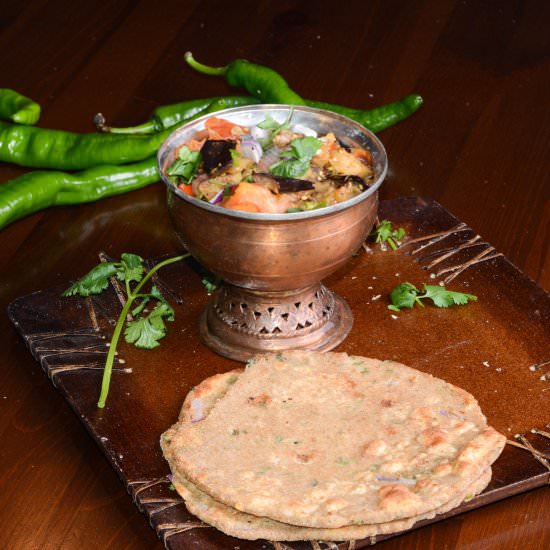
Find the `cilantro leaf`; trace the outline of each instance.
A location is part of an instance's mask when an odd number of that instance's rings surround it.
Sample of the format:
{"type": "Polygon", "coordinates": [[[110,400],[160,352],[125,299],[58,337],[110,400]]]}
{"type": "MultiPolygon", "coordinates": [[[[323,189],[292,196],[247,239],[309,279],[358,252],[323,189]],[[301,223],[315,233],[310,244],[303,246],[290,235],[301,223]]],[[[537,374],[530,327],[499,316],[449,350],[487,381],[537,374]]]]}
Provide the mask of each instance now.
{"type": "Polygon", "coordinates": [[[200,151],[191,151],[185,144],[179,151],[178,159],[169,167],[167,172],[169,176],[178,176],[188,183],[190,182],[199,166],[201,159],[200,151]]]}
{"type": "Polygon", "coordinates": [[[121,261],[123,270],[116,275],[121,280],[133,281],[138,282],[142,279],[144,271],[143,262],[143,258],[135,254],[127,253],[123,253],[121,256],[121,261]]]}
{"type": "Polygon", "coordinates": [[[134,344],[137,348],[152,349],[159,346],[159,340],[163,338],[166,334],[165,319],[172,322],[174,318],[174,311],[166,302],[161,302],[145,317],[141,317],[130,322],[128,322],[125,331],[125,338],[126,342],[134,344]]]}
{"type": "Polygon", "coordinates": [[[287,178],[299,178],[304,176],[310,166],[310,162],[296,159],[290,159],[286,160],[282,160],[274,164],[270,168],[270,172],[274,175],[287,178]]]}
{"type": "Polygon", "coordinates": [[[281,124],[268,113],[263,121],[257,124],[257,127],[269,133],[267,137],[259,140],[261,146],[265,150],[273,144],[274,139],[283,129],[287,129],[290,127],[290,123],[293,113],[293,107],[291,107],[285,120],[281,124]]]}
{"type": "Polygon", "coordinates": [[[273,175],[290,178],[298,178],[304,176],[310,166],[311,160],[321,146],[321,140],[308,136],[303,138],[299,138],[292,141],[290,150],[284,153],[289,158],[284,158],[271,166],[270,171],[273,175]]]}
{"type": "Polygon", "coordinates": [[[156,285],[152,285],[150,294],[152,298],[154,298],[163,303],[168,304],[167,300],[164,297],[156,285]]]}
{"type": "Polygon", "coordinates": [[[390,295],[391,305],[394,307],[387,306],[394,311],[398,311],[402,308],[413,308],[417,298],[418,290],[415,286],[410,283],[406,282],[398,285],[391,291],[390,295]]]}
{"type": "Polygon", "coordinates": [[[121,262],[103,262],[98,265],[64,292],[62,296],[71,296],[75,294],[85,297],[91,294],[98,294],[107,288],[109,283],[109,278],[116,275],[119,279],[126,281],[125,288],[121,291],[126,293],[126,298],[113,331],[105,363],[101,386],[101,390],[97,406],[101,408],[105,407],[110,385],[111,376],[118,344],[123,328],[126,323],[125,338],[128,343],[134,343],[137,347],[150,349],[159,346],[158,341],[166,335],[165,321],[174,321],[174,311],[156,286],[152,285],[148,294],[141,291],[150,282],[159,269],[189,257],[189,253],[162,260],[144,274],[143,260],[139,255],[125,253],[121,257],[121,262]],[[151,300],[157,300],[157,305],[146,317],[142,316],[130,322],[126,322],[130,310],[135,317],[141,315],[151,300]],[[137,283],[133,289],[130,285],[130,280],[137,283]],[[137,307],[131,307],[139,300],[137,307]]]}
{"type": "Polygon", "coordinates": [[[257,124],[258,127],[262,129],[272,131],[279,130],[285,127],[285,124],[289,124],[285,120],[283,123],[279,123],[272,115],[268,113],[263,121],[257,124]]]}
{"type": "Polygon", "coordinates": [[[406,234],[405,230],[401,227],[397,229],[394,229],[391,221],[387,220],[381,220],[370,236],[375,237],[375,242],[380,244],[384,243],[388,243],[393,250],[397,250],[397,245],[395,241],[401,240],[406,234]]]}
{"type": "Polygon", "coordinates": [[[150,301],[151,300],[150,296],[145,296],[141,301],[138,306],[135,307],[131,312],[132,316],[135,317],[139,316],[141,313],[145,308],[150,301]]]}
{"type": "Polygon", "coordinates": [[[201,282],[205,288],[208,294],[212,294],[221,284],[221,278],[216,276],[212,274],[209,274],[202,278],[201,282]]]}
{"type": "Polygon", "coordinates": [[[392,237],[399,241],[405,237],[406,233],[405,229],[403,227],[399,227],[398,229],[393,231],[392,237]]]}
{"type": "Polygon", "coordinates": [[[442,308],[446,308],[453,305],[462,305],[466,304],[470,301],[476,301],[477,297],[473,295],[454,291],[447,290],[444,286],[423,284],[423,293],[410,283],[406,282],[400,284],[393,289],[390,294],[390,299],[391,303],[387,308],[393,311],[400,311],[401,308],[413,308],[415,304],[423,307],[422,299],[431,299],[435,306],[442,308]]]}
{"type": "Polygon", "coordinates": [[[108,287],[110,277],[118,274],[121,268],[121,264],[113,262],[105,262],[97,265],[85,275],[63,292],[62,296],[66,297],[78,294],[82,297],[86,297],[92,295],[99,294],[108,287]]]}
{"type": "Polygon", "coordinates": [[[307,136],[305,137],[296,139],[291,142],[291,149],[296,158],[301,159],[306,159],[309,161],[314,156],[321,146],[322,142],[318,139],[314,137],[307,136]]]}
{"type": "Polygon", "coordinates": [[[469,300],[476,301],[477,297],[473,295],[459,292],[446,290],[445,288],[437,285],[424,285],[424,293],[418,299],[426,298],[430,298],[437,307],[446,308],[452,305],[465,305],[469,300]]]}

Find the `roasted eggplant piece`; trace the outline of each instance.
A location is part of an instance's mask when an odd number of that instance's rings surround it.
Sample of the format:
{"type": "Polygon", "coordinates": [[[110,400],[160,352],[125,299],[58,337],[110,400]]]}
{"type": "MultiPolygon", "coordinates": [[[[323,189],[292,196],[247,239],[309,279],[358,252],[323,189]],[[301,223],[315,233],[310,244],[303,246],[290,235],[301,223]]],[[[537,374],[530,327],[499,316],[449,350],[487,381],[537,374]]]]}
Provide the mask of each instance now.
{"type": "Polygon", "coordinates": [[[310,181],[301,179],[278,176],[267,173],[257,173],[255,176],[255,180],[259,183],[266,183],[273,182],[276,184],[278,193],[287,193],[311,190],[314,190],[314,184],[310,181]]]}
{"type": "Polygon", "coordinates": [[[235,149],[236,145],[236,142],[232,140],[206,140],[200,151],[203,164],[204,171],[210,174],[215,171],[223,169],[229,165],[232,161],[231,150],[235,149]]]}

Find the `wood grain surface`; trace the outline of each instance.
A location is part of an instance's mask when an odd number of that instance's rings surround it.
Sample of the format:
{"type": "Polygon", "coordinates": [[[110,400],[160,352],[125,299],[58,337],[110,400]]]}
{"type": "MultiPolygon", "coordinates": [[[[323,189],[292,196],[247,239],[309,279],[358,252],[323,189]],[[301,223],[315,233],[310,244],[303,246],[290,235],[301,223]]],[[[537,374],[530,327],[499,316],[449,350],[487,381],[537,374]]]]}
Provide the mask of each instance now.
{"type": "MultiPolygon", "coordinates": [[[[423,95],[426,104],[414,117],[379,134],[388,151],[390,171],[381,193],[382,199],[408,195],[431,196],[475,230],[548,292],[550,285],[548,246],[550,239],[549,167],[550,149],[550,116],[548,106],[550,83],[550,4],[543,1],[399,1],[343,2],[284,1],[89,2],[4,0],[0,10],[0,86],[14,88],[42,103],[41,126],[92,132],[92,116],[99,111],[117,126],[144,121],[156,105],[231,92],[221,80],[195,74],[184,66],[182,53],[191,49],[198,59],[217,66],[239,56],[279,70],[298,93],[310,98],[369,108],[414,92],[423,95]]],[[[138,512],[116,475],[69,408],[52,387],[2,313],[0,320],[1,353],[0,358],[0,546],[12,549],[163,548],[142,514],[138,512]]],[[[0,232],[0,302],[3,311],[14,298],[73,279],[95,263],[99,249],[113,256],[129,250],[150,258],[179,250],[166,215],[163,188],[156,184],[144,190],[83,206],[54,208],[19,221],[0,232]]],[[[544,487],[377,544],[380,549],[541,549],[550,547],[550,491],[544,487]]],[[[1,165],[1,182],[23,173],[23,169],[1,165]]]]}

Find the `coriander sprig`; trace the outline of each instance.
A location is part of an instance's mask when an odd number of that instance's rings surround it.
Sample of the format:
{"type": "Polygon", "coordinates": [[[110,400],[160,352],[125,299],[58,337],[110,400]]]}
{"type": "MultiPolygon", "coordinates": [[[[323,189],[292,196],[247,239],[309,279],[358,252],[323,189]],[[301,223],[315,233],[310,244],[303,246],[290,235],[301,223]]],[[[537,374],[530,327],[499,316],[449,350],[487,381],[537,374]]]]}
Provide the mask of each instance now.
{"type": "Polygon", "coordinates": [[[397,249],[397,241],[400,241],[406,235],[405,229],[401,227],[397,229],[394,229],[391,221],[385,219],[380,221],[376,227],[370,235],[371,237],[375,237],[375,242],[381,244],[388,243],[393,250],[397,249]]]}
{"type": "Polygon", "coordinates": [[[185,183],[189,184],[196,172],[201,161],[201,156],[199,151],[191,151],[185,144],[180,150],[176,161],[172,164],[168,170],[167,175],[181,178],[185,183]]]}
{"type": "Polygon", "coordinates": [[[391,305],[386,306],[391,310],[398,312],[403,308],[407,308],[411,309],[416,305],[424,307],[422,300],[427,299],[431,300],[436,307],[446,308],[452,305],[463,305],[471,301],[476,301],[477,297],[473,295],[454,291],[447,290],[444,286],[423,284],[423,293],[410,282],[405,282],[398,285],[391,291],[390,296],[391,305]]]}
{"type": "Polygon", "coordinates": [[[285,120],[281,123],[276,120],[268,113],[263,121],[257,124],[258,128],[267,131],[268,135],[265,139],[259,141],[264,150],[271,147],[276,136],[283,130],[290,128],[290,123],[293,113],[293,107],[291,107],[285,120]]]}
{"type": "Polygon", "coordinates": [[[63,296],[70,296],[77,295],[85,297],[103,292],[108,286],[110,278],[114,276],[125,283],[126,300],[120,313],[114,329],[105,363],[100,395],[97,406],[102,409],[105,405],[110,385],[111,374],[117,347],[127,316],[131,312],[134,319],[126,323],[125,334],[125,341],[134,344],[137,348],[152,349],[158,346],[160,341],[166,334],[166,328],[165,321],[174,321],[174,311],[156,286],[152,285],[149,292],[142,292],[157,271],[166,266],[177,262],[189,257],[189,253],[161,261],[145,274],[143,263],[143,258],[135,254],[123,253],[120,262],[102,262],[64,291],[63,296]],[[155,307],[146,314],[146,308],[153,299],[156,303],[155,307]],[[132,281],[137,284],[132,288],[132,281]],[[135,302],[137,306],[131,309],[135,302]]]}
{"type": "Polygon", "coordinates": [[[283,159],[277,162],[270,167],[270,173],[274,175],[289,178],[298,178],[303,177],[309,168],[313,157],[322,145],[321,139],[306,136],[302,138],[297,138],[290,142],[290,149],[283,152],[283,159]]]}

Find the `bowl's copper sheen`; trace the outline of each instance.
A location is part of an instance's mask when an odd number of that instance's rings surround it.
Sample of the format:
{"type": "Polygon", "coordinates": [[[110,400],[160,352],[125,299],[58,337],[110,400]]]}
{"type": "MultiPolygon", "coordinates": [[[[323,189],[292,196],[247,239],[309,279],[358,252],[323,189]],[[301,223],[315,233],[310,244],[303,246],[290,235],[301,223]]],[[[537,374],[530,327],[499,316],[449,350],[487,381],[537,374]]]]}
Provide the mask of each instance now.
{"type": "MultiPolygon", "coordinates": [[[[329,207],[306,212],[283,214],[259,214],[229,210],[197,200],[181,192],[165,175],[180,146],[202,129],[208,116],[200,118],[174,132],[159,150],[159,171],[168,188],[168,208],[177,233],[187,250],[202,264],[229,284],[212,301],[203,317],[201,332],[204,340],[220,354],[244,360],[257,351],[297,347],[309,349],[331,349],[343,340],[351,328],[352,318],[343,300],[334,296],[335,303],[316,303],[316,296],[326,295],[320,281],[343,265],[365,240],[375,221],[378,203],[378,189],[387,171],[387,159],[383,146],[373,134],[360,125],[340,115],[304,107],[293,107],[292,123],[305,125],[322,134],[332,131],[345,145],[357,145],[369,149],[373,155],[376,178],[368,190],[348,201],[329,207]]],[[[284,120],[291,107],[278,105],[260,105],[226,110],[215,115],[249,127],[263,120],[268,112],[279,120],[284,120]]]]}
{"type": "Polygon", "coordinates": [[[189,201],[182,201],[174,193],[168,192],[168,203],[172,221],[183,244],[201,264],[231,284],[249,289],[271,291],[285,291],[307,287],[320,281],[342,266],[364,241],[376,217],[378,199],[376,193],[349,208],[318,217],[283,220],[259,220],[228,216],[220,206],[216,212],[205,210],[189,201]]]}

